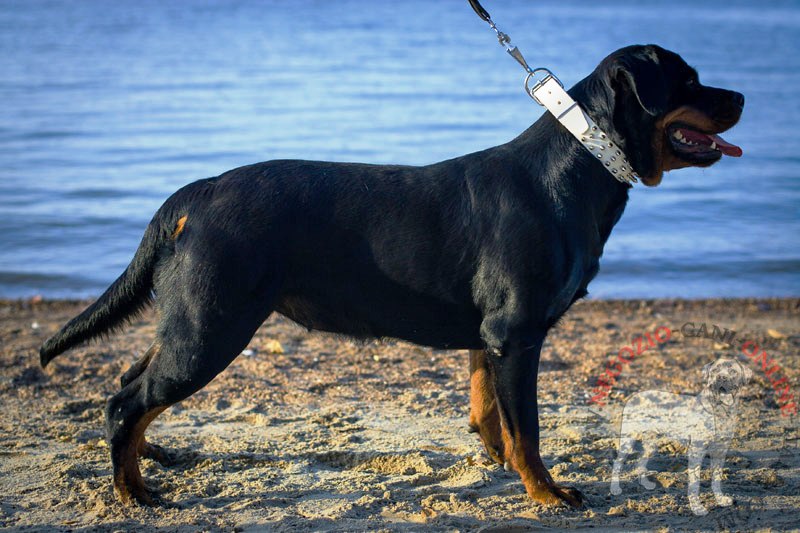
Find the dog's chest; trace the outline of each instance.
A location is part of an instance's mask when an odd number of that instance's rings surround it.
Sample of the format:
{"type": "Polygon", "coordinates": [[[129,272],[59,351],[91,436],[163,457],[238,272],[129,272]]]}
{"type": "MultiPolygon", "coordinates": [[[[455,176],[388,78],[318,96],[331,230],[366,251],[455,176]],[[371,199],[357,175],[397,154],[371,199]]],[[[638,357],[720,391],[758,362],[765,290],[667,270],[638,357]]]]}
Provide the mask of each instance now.
{"type": "Polygon", "coordinates": [[[569,273],[564,284],[558,291],[547,311],[547,317],[548,321],[553,322],[562,316],[574,302],[588,294],[587,288],[592,279],[596,276],[599,268],[599,257],[582,257],[581,260],[573,261],[569,268],[569,273]]]}
{"type": "Polygon", "coordinates": [[[605,244],[614,226],[619,220],[623,213],[628,192],[617,204],[610,208],[601,221],[588,224],[591,229],[577,239],[577,245],[573,247],[569,256],[571,258],[566,269],[569,272],[547,311],[547,318],[552,322],[556,321],[577,300],[588,294],[588,285],[596,276],[599,270],[599,260],[602,255],[605,244]]]}

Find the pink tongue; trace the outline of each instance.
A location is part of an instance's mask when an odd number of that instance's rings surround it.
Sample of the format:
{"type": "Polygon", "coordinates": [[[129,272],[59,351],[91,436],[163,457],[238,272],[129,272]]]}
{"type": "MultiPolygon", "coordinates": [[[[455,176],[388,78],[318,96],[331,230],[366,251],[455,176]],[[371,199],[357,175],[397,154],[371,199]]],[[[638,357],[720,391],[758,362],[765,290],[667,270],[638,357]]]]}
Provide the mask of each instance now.
{"type": "Polygon", "coordinates": [[[706,134],[692,130],[681,128],[680,131],[687,140],[704,145],[709,146],[713,143],[716,143],[716,148],[724,154],[733,157],[740,157],[743,153],[741,148],[726,141],[718,135],[712,134],[706,134]]]}
{"type": "Polygon", "coordinates": [[[723,154],[734,157],[741,157],[743,153],[742,149],[738,146],[729,143],[717,135],[709,135],[709,136],[713,142],[716,142],[717,147],[723,154]]]}

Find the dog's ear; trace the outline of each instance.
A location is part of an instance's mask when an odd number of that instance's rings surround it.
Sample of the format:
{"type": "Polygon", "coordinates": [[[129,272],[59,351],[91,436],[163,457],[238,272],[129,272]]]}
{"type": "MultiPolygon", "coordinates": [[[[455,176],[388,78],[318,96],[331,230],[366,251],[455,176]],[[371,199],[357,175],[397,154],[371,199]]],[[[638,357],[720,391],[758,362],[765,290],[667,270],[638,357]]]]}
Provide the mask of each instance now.
{"type": "Polygon", "coordinates": [[[609,73],[611,85],[615,92],[620,91],[627,91],[634,96],[643,110],[650,115],[655,116],[665,112],[668,104],[667,100],[668,90],[665,76],[657,54],[654,52],[650,53],[645,49],[638,53],[630,52],[619,56],[612,65],[609,73]]]}
{"type": "Polygon", "coordinates": [[[704,382],[707,382],[709,378],[711,368],[713,365],[713,363],[708,363],[703,367],[702,372],[702,377],[704,382]]]}
{"type": "Polygon", "coordinates": [[[741,369],[741,374],[742,381],[741,385],[744,385],[750,382],[750,380],[754,377],[751,369],[740,361],[737,361],[741,369]]]}

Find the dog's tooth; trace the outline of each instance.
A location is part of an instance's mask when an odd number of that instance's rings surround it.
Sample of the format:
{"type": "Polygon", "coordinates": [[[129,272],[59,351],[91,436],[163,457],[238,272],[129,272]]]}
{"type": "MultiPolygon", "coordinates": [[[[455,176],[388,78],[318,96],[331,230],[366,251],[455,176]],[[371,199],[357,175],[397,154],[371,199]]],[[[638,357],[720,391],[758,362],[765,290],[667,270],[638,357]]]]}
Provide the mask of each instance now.
{"type": "Polygon", "coordinates": [[[504,465],[504,469],[506,472],[510,472],[512,469],[509,461],[505,461],[504,465]]]}
{"type": "Polygon", "coordinates": [[[717,149],[716,142],[712,142],[711,146],[709,147],[713,150],[717,149]]]}

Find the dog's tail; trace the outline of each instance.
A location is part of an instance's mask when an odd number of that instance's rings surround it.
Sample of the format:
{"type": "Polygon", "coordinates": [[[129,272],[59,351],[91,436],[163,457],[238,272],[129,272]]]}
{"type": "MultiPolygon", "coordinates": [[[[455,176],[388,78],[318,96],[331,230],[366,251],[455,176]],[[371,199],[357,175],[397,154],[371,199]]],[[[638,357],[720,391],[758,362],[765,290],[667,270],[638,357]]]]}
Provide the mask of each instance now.
{"type": "Polygon", "coordinates": [[[153,280],[156,263],[165,243],[182,231],[186,218],[177,219],[167,226],[169,219],[174,218],[166,214],[174,211],[165,204],[152,219],[131,262],[125,270],[98,299],[80,314],[71,320],[43,344],[40,350],[40,363],[43,368],[55,357],[80,343],[110,332],[120,327],[145,309],[152,300],[153,280]]]}

